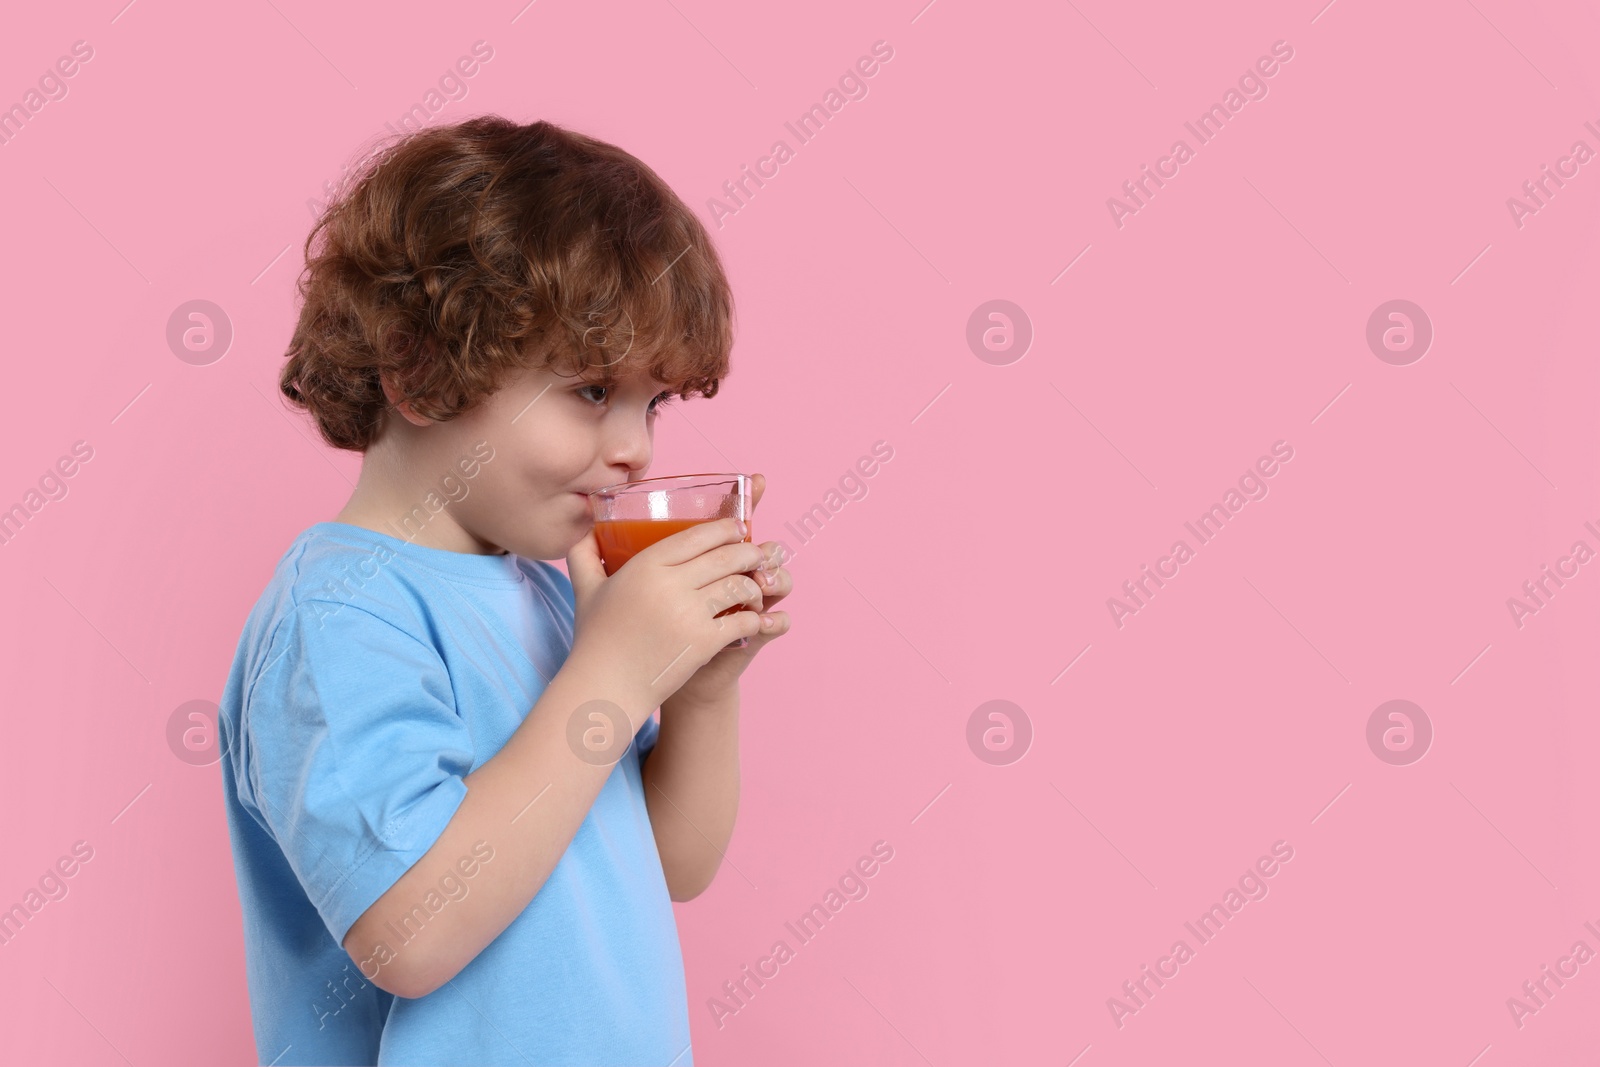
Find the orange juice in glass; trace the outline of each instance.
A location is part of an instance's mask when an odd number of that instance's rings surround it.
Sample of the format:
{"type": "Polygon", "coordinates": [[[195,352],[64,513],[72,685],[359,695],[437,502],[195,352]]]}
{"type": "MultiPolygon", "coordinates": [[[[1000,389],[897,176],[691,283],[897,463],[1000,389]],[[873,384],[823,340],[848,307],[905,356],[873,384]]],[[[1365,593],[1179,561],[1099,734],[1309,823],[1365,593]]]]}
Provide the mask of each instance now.
{"type": "MultiPolygon", "coordinates": [[[[596,538],[606,574],[611,576],[639,551],[670,535],[700,523],[731,517],[746,523],[745,542],[753,541],[750,513],[750,479],[744,474],[695,474],[645,479],[606,487],[589,494],[594,514],[596,538]]],[[[716,614],[718,618],[743,610],[743,605],[735,605],[716,614]]],[[[740,638],[726,647],[739,648],[748,646],[748,638],[740,638]]]]}

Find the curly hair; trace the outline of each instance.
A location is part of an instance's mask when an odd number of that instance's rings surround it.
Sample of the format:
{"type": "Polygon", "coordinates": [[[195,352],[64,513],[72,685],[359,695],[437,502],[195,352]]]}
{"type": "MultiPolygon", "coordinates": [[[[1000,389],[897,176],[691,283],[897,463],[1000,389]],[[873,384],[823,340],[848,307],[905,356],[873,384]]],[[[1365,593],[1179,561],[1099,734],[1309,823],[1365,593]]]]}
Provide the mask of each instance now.
{"type": "Polygon", "coordinates": [[[733,305],[723,268],[704,226],[651,168],[620,148],[542,120],[522,126],[496,115],[418,131],[366,157],[306,237],[306,264],[296,287],[303,304],[279,379],[281,393],[312,415],[322,438],[335,448],[365,452],[389,420],[384,381],[422,417],[447,422],[494,392],[511,372],[534,366],[608,385],[628,368],[643,366],[679,397],[713,397],[729,368],[733,305]]]}

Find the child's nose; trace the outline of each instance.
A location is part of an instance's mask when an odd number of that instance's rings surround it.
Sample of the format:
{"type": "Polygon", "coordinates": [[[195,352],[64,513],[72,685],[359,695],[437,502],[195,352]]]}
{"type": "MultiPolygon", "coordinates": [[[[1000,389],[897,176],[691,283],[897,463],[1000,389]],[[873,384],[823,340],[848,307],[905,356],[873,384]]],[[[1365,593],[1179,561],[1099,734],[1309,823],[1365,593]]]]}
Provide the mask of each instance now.
{"type": "Polygon", "coordinates": [[[615,429],[613,438],[608,444],[607,454],[609,463],[614,466],[626,466],[630,472],[642,470],[648,467],[652,458],[653,447],[650,431],[643,421],[615,429]]]}

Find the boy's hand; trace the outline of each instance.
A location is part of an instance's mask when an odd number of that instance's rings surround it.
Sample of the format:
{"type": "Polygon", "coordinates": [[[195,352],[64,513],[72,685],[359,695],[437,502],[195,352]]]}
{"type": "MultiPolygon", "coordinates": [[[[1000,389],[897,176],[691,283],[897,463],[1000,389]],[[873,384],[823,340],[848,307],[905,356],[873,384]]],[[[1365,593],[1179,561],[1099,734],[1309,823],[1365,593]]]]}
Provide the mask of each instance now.
{"type": "MultiPolygon", "coordinates": [[[[781,566],[782,547],[775,540],[760,544],[763,555],[762,568],[755,573],[760,594],[745,601],[745,606],[755,612],[772,617],[773,626],[762,625],[759,631],[750,637],[746,648],[724,648],[713,656],[679,687],[672,699],[675,704],[686,705],[691,702],[711,702],[729,694],[757,652],[768,642],[787,633],[791,624],[788,612],[771,610],[793,590],[792,575],[781,566]]],[[[764,492],[765,482],[763,474],[757,473],[752,476],[751,517],[764,492]]],[[[715,621],[728,622],[741,616],[731,615],[715,621]]]]}
{"type": "Polygon", "coordinates": [[[762,587],[744,573],[761,568],[765,554],[759,546],[744,542],[733,518],[698,524],[669,536],[640,551],[615,573],[607,577],[593,530],[571,549],[566,559],[575,597],[575,638],[567,661],[590,663],[603,676],[637,699],[640,721],[729,643],[742,636],[759,639],[760,623],[757,613],[743,610],[716,620],[716,612],[760,599],[762,587]]]}

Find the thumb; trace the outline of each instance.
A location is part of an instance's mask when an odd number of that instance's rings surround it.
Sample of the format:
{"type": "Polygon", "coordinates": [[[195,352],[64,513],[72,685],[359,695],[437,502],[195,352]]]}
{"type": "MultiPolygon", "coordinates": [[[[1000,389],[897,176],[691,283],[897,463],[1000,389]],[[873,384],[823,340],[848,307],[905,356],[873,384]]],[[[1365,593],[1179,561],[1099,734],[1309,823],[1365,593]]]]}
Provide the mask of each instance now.
{"type": "Polygon", "coordinates": [[[607,578],[593,527],[569,551],[566,558],[568,575],[573,587],[579,613],[590,595],[607,578]]]}

